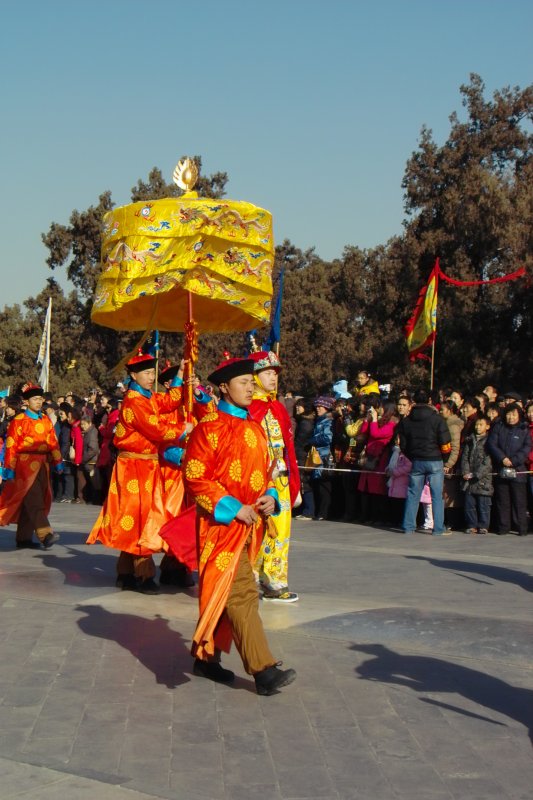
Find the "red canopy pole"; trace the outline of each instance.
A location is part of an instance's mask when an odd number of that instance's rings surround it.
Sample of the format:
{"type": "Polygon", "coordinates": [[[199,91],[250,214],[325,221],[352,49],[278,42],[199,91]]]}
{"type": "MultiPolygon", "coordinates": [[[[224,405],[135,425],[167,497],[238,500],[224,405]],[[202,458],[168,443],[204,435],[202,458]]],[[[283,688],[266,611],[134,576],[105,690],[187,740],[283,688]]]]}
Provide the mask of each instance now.
{"type": "Polygon", "coordinates": [[[187,421],[192,420],[193,393],[192,378],[194,374],[194,366],[198,357],[198,349],[196,323],[193,318],[193,301],[191,292],[187,292],[188,312],[188,318],[185,324],[185,346],[184,351],[185,367],[184,372],[185,394],[185,408],[187,421]]]}

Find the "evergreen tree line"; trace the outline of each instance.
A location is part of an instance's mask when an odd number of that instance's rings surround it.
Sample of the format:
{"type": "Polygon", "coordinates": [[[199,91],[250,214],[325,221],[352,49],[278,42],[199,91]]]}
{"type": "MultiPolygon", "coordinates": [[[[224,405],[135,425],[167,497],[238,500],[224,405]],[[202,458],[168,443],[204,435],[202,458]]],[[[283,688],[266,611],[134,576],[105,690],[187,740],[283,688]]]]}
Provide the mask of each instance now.
{"type": "MultiPolygon", "coordinates": [[[[407,161],[403,182],[405,213],[403,233],[370,250],[347,245],[340,258],[326,262],[312,250],[303,251],[287,240],[277,246],[274,273],[276,287],[282,266],[285,272],[280,350],[284,388],[306,394],[323,390],[342,376],[352,380],[359,369],[367,369],[382,382],[429,386],[429,364],[425,361],[409,362],[403,329],[437,256],[445,273],[462,281],[500,277],[525,265],[527,278],[486,287],[458,288],[440,282],[436,352],[436,383],[475,388],[485,381],[524,391],[532,389],[531,351],[533,343],[530,278],[532,262],[533,161],[532,156],[533,88],[505,87],[486,100],[482,78],[471,74],[469,84],[460,87],[466,120],[452,112],[448,138],[441,147],[434,140],[430,129],[423,127],[417,149],[407,161]]],[[[109,388],[116,382],[109,372],[141,335],[117,332],[92,324],[89,313],[100,266],[100,231],[102,216],[114,206],[108,190],[87,211],[73,211],[68,224],[53,223],[42,239],[48,250],[47,266],[52,270],[65,266],[73,290],[66,294],[51,276],[39,295],[0,311],[0,388],[37,377],[36,359],[49,296],[53,297],[53,323],[51,335],[51,391],[61,394],[70,389],[82,395],[91,385],[109,388]]],[[[247,347],[244,334],[201,334],[199,372],[204,378],[226,349],[239,356],[247,347]]],[[[159,169],[153,168],[146,181],[139,180],[130,193],[132,202],[180,195],[176,185],[166,183],[159,169]]],[[[229,176],[223,172],[199,178],[198,194],[215,198],[224,197],[229,176]]],[[[183,336],[163,333],[162,357],[175,360],[181,355],[183,336]]]]}

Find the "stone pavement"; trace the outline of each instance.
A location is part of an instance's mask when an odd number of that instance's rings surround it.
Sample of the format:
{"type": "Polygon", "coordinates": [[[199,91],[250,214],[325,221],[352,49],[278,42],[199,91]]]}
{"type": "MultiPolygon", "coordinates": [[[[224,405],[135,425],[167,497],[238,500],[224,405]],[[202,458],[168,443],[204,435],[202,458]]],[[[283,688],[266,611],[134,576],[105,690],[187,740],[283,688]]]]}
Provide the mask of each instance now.
{"type": "Polygon", "coordinates": [[[62,504],[53,508],[52,520],[62,540],[49,551],[14,550],[14,528],[0,530],[0,798],[131,800],[166,798],[198,800],[497,800],[530,800],[533,795],[533,633],[531,621],[533,538],[455,535],[441,539],[419,534],[407,538],[397,533],[338,523],[296,522],[291,553],[291,588],[300,592],[300,602],[284,607],[263,602],[262,613],[274,653],[299,672],[297,681],[274,697],[258,697],[235,652],[223,661],[239,674],[233,688],[193,677],[188,649],[196,617],[195,593],[169,590],[156,597],[118,591],[114,586],[115,553],[83,542],[98,509],[62,504]]]}

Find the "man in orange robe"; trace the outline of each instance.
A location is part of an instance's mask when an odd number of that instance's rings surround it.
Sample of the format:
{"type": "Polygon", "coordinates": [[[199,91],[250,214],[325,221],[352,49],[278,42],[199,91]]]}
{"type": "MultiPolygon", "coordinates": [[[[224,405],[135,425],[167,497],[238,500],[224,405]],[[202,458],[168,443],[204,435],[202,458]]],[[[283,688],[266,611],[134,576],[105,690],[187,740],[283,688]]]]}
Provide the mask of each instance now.
{"type": "Polygon", "coordinates": [[[16,415],[10,424],[7,431],[4,467],[2,473],[4,485],[0,500],[0,526],[17,521],[16,548],[37,548],[41,546],[48,550],[59,539],[59,535],[53,532],[48,519],[52,499],[50,483],[50,463],[60,471],[63,467],[59,446],[53,425],[47,416],[41,412],[44,400],[42,387],[32,384],[24,384],[22,395],[27,402],[26,410],[16,415]],[[36,533],[39,543],[32,541],[33,531],[36,533]]]}
{"type": "Polygon", "coordinates": [[[137,590],[147,594],[156,594],[160,590],[154,578],[156,572],[152,554],[167,548],[158,531],[169,518],[165,503],[159,458],[159,446],[171,447],[176,444],[180,434],[179,429],[168,421],[165,416],[179,407],[182,400],[181,378],[176,376],[167,395],[151,392],[155,379],[155,359],[147,354],[138,354],[126,364],[131,379],[121,407],[119,419],[115,431],[114,444],[119,453],[112,473],[108,495],[100,514],[87,540],[88,544],[98,541],[107,546],[121,551],[117,564],[117,585],[124,589],[137,590]]]}
{"type": "Polygon", "coordinates": [[[220,652],[229,650],[234,639],[247,673],[254,676],[257,692],[263,695],[272,694],[295,679],[295,670],[280,670],[268,645],[258,610],[258,594],[252,569],[264,536],[267,517],[279,509],[276,490],[269,476],[269,461],[266,438],[261,426],[249,417],[247,410],[252,401],[254,389],[254,362],[249,359],[229,359],[221,364],[207,379],[220,388],[221,397],[217,411],[203,417],[190,436],[183,464],[185,487],[197,503],[197,526],[200,616],[193,638],[194,673],[218,682],[232,682],[234,673],[220,666],[220,652]]]}

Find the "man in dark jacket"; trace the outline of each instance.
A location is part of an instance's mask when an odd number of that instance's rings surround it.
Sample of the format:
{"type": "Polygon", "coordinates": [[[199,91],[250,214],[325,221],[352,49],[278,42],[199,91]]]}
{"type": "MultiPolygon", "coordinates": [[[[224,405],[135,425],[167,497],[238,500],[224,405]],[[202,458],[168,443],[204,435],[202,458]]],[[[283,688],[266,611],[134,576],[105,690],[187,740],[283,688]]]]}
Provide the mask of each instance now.
{"type": "Polygon", "coordinates": [[[428,402],[429,398],[427,391],[419,390],[414,395],[414,404],[409,415],[403,418],[398,425],[401,450],[412,463],[412,469],[410,473],[402,527],[405,534],[412,534],[416,528],[416,518],[421,495],[426,479],[429,484],[431,494],[434,525],[432,535],[447,535],[444,525],[443,483],[444,479],[443,455],[451,451],[451,437],[446,423],[428,402]]]}

